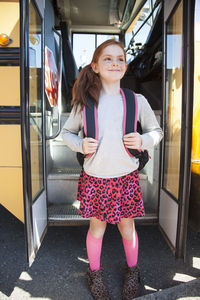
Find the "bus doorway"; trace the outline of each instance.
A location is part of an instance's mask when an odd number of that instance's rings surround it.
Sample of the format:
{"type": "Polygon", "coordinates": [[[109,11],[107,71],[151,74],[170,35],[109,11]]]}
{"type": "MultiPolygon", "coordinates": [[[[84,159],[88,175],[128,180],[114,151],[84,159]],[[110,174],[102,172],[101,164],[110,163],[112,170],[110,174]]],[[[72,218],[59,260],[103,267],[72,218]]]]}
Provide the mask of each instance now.
{"type": "MultiPolygon", "coordinates": [[[[121,86],[132,89],[137,93],[145,94],[155,113],[159,123],[161,123],[162,101],[161,92],[162,80],[161,68],[162,64],[162,7],[161,3],[154,1],[148,1],[145,3],[142,1],[138,1],[135,7],[131,1],[126,6],[124,1],[121,2],[122,7],[115,8],[120,10],[122,25],[116,15],[112,22],[105,16],[114,14],[114,6],[112,9],[108,6],[103,8],[105,13],[97,13],[98,2],[93,1],[92,8],[94,15],[87,16],[84,14],[85,8],[81,2],[76,3],[79,12],[78,17],[73,12],[72,6],[71,21],[71,26],[63,21],[68,19],[65,11],[63,11],[61,24],[59,22],[54,26],[61,31],[63,43],[63,89],[70,90],[75,79],[72,74],[77,74],[77,70],[90,63],[92,58],[92,54],[97,46],[104,41],[110,38],[120,39],[126,42],[127,57],[129,65],[127,73],[122,81],[121,86]],[[139,51],[136,41],[137,34],[134,41],[131,41],[132,34],[131,29],[135,22],[135,18],[139,20],[137,27],[139,29],[143,22],[147,22],[145,32],[142,40],[143,46],[147,45],[143,50],[139,51]],[[152,63],[147,66],[146,70],[141,70],[139,65],[143,59],[145,63],[150,59],[152,63]],[[135,65],[137,67],[136,74],[134,74],[135,65]],[[84,21],[87,25],[79,25],[84,21]],[[128,19],[131,13],[132,19],[128,19]],[[96,14],[95,21],[93,16],[96,14]],[[103,14],[106,19],[102,18],[103,14]],[[148,21],[150,17],[152,21],[148,21]],[[153,57],[157,54],[156,58],[153,57]]],[[[58,137],[50,141],[50,146],[49,161],[47,158],[49,172],[47,177],[48,197],[48,217],[49,225],[81,225],[89,221],[79,217],[77,212],[80,203],[76,199],[76,195],[79,176],[81,168],[77,160],[75,151],[73,152],[63,144],[60,134],[58,137]]],[[[151,159],[145,168],[139,173],[146,214],[144,218],[140,218],[135,222],[149,223],[158,223],[159,165],[159,159],[160,145],[150,150],[151,159]]],[[[68,117],[71,109],[70,104],[71,99],[65,91],[66,96],[62,95],[63,104],[61,118],[61,128],[68,117]]],[[[62,1],[57,1],[56,11],[60,11],[62,1]]],[[[51,9],[46,5],[46,20],[51,9]]],[[[46,42],[50,45],[47,37],[46,42]]]]}

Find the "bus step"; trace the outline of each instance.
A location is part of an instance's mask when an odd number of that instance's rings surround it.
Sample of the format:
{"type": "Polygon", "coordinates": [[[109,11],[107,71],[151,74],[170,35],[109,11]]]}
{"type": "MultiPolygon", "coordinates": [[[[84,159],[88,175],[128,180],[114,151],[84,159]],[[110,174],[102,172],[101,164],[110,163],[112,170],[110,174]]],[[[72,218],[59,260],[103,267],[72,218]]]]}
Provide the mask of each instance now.
{"type": "MultiPolygon", "coordinates": [[[[49,204],[62,204],[64,203],[69,204],[73,203],[76,198],[79,178],[81,169],[82,168],[79,167],[75,168],[54,168],[48,176],[47,185],[48,200],[49,204]]],[[[142,192],[142,196],[145,203],[147,197],[147,193],[146,190],[148,177],[146,174],[140,173],[139,175],[142,192]]]]}
{"type": "Polygon", "coordinates": [[[48,176],[49,181],[50,180],[59,179],[67,179],[69,177],[73,178],[71,179],[75,179],[79,178],[79,176],[81,171],[81,167],[63,167],[65,168],[59,167],[61,168],[53,168],[51,172],[48,176]]]}
{"type": "Polygon", "coordinates": [[[78,215],[79,201],[77,200],[72,204],[55,204],[49,205],[48,210],[48,224],[51,226],[66,226],[64,225],[70,226],[81,225],[85,225],[89,224],[89,219],[83,218],[78,215]]]}
{"type": "MultiPolygon", "coordinates": [[[[48,224],[51,226],[73,226],[88,225],[89,223],[89,218],[83,218],[78,215],[78,209],[80,204],[78,200],[76,200],[73,204],[69,205],[69,204],[56,204],[49,205],[48,210],[48,224]]],[[[158,223],[158,218],[155,214],[147,213],[144,217],[140,217],[136,218],[135,219],[136,224],[145,225],[154,225],[158,223]]]]}
{"type": "Polygon", "coordinates": [[[78,182],[80,174],[81,168],[54,168],[48,176],[47,184],[48,198],[48,202],[51,203],[58,204],[62,204],[64,203],[69,204],[73,203],[76,198],[77,190],[78,186],[78,182]]]}

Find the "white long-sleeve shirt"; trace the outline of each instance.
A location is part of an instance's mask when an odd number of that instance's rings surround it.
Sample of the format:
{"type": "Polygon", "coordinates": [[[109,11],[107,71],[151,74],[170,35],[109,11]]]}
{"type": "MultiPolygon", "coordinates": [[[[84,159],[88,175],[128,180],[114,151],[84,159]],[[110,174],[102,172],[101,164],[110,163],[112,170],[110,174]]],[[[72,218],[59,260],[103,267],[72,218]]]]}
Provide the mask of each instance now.
{"type": "MultiPolygon", "coordinates": [[[[129,156],[124,146],[123,139],[123,112],[124,108],[123,103],[122,96],[111,96],[100,93],[99,103],[97,111],[98,119],[98,147],[95,153],[89,157],[85,158],[83,167],[86,173],[91,176],[103,178],[111,178],[126,175],[137,169],[139,165],[139,161],[134,157],[129,156]]],[[[141,124],[143,132],[142,136],[142,149],[149,149],[158,144],[163,137],[163,133],[157,121],[154,113],[145,97],[140,94],[136,94],[138,102],[138,120],[141,124]]],[[[73,108],[68,119],[65,124],[62,130],[62,136],[65,144],[74,151],[83,153],[82,146],[83,137],[78,135],[79,131],[83,129],[83,113],[78,110],[76,114],[74,108],[73,108]]]]}

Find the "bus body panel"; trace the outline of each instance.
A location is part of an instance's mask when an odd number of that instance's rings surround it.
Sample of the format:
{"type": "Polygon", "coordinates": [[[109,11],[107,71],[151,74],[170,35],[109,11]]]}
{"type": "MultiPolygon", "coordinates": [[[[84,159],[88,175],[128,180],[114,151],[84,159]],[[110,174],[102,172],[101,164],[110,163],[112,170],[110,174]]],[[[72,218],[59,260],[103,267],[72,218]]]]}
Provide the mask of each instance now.
{"type": "Polygon", "coordinates": [[[20,67],[18,66],[1,66],[0,69],[0,79],[1,77],[0,84],[1,95],[0,100],[0,106],[20,106],[20,67]]]}
{"type": "Polygon", "coordinates": [[[0,203],[10,211],[14,215],[21,221],[24,222],[24,217],[23,194],[22,171],[21,141],[21,126],[12,124],[8,125],[2,125],[1,123],[0,128],[1,145],[0,150],[0,179],[1,177],[0,186],[0,203]]]}
{"type": "Polygon", "coordinates": [[[11,125],[13,124],[7,125],[2,125],[1,123],[0,128],[1,143],[0,152],[0,166],[3,167],[22,167],[21,146],[21,131],[20,125],[11,125]]]}
{"type": "Polygon", "coordinates": [[[4,33],[6,34],[13,40],[11,44],[6,47],[19,47],[20,45],[20,21],[19,14],[20,16],[19,0],[13,0],[11,1],[0,1],[0,13],[1,11],[0,24],[1,31],[0,33],[4,33]]]}
{"type": "Polygon", "coordinates": [[[1,180],[0,187],[0,203],[16,217],[22,222],[24,223],[24,213],[23,196],[23,192],[22,171],[22,167],[8,167],[4,168],[0,167],[0,176],[1,180]]]}
{"type": "MultiPolygon", "coordinates": [[[[22,162],[21,139],[21,127],[18,121],[12,120],[12,115],[8,111],[11,107],[11,110],[20,107],[20,66],[13,65],[12,60],[6,60],[6,55],[4,60],[0,67],[0,107],[7,110],[6,111],[3,123],[0,124],[0,138],[1,142],[0,153],[0,203],[22,222],[24,222],[23,186],[22,173],[22,162]]],[[[20,9],[19,0],[14,0],[10,1],[0,1],[0,13],[1,11],[0,23],[1,33],[8,35],[10,42],[6,47],[0,47],[4,52],[8,48],[9,52],[9,56],[14,56],[11,48],[15,49],[20,46],[20,9]]]]}

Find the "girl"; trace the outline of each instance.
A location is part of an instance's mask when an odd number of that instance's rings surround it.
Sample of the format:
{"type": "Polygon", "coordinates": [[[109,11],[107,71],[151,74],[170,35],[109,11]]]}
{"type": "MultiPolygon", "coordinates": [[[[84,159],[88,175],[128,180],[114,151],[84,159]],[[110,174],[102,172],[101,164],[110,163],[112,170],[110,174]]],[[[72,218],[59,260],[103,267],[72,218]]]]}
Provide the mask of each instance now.
{"type": "Polygon", "coordinates": [[[129,156],[125,148],[136,149],[147,149],[159,143],[162,137],[162,131],[148,102],[142,95],[137,94],[138,110],[138,117],[144,133],[142,135],[133,132],[123,136],[123,104],[120,86],[120,81],[127,69],[126,60],[126,54],[122,43],[112,39],[104,42],[95,50],[91,63],[82,69],[74,85],[72,102],[73,108],[71,113],[63,128],[62,134],[65,144],[75,151],[91,155],[84,159],[84,163],[79,180],[77,198],[80,202],[79,216],[90,218],[90,224],[86,239],[86,243],[89,265],[86,275],[90,289],[94,299],[110,299],[109,291],[104,281],[100,261],[102,242],[107,223],[117,224],[122,237],[127,263],[122,298],[127,300],[137,296],[139,281],[139,271],[137,263],[138,251],[138,239],[134,223],[134,217],[144,216],[144,210],[139,181],[138,168],[139,163],[137,158],[129,156]],[[87,103],[87,96],[93,99],[97,108],[98,122],[98,139],[78,136],[79,131],[83,129],[83,108],[87,103]]]}

